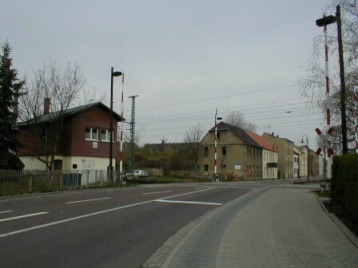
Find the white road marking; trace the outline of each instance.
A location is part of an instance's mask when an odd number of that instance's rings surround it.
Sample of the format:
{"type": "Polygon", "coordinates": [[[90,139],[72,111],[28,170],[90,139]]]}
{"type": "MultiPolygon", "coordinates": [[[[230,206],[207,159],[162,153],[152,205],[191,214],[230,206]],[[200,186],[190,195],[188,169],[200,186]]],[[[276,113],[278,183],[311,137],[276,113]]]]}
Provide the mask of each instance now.
{"type": "MultiPolygon", "coordinates": [[[[136,203],[119,207],[114,208],[100,211],[83,215],[71,218],[69,218],[49,223],[31,227],[14,231],[8,233],[0,234],[0,238],[1,238],[13,235],[30,231],[44,228],[64,223],[81,219],[106,213],[124,209],[132,207],[146,204],[151,203],[156,201],[155,198],[154,200],[150,200],[136,203]]],[[[163,200],[179,196],[189,195],[195,193],[212,189],[215,187],[210,187],[212,188],[207,188],[202,190],[185,193],[177,195],[170,196],[165,198],[160,199],[163,200]]]]}
{"type": "Polygon", "coordinates": [[[142,202],[115,208],[110,209],[96,212],[79,216],[62,220],[45,224],[31,227],[29,228],[19,230],[3,234],[0,235],[0,238],[16,234],[30,231],[43,228],[60,224],[89,217],[106,213],[131,207],[132,207],[152,202],[154,201],[152,200],[148,201],[146,201],[142,202]]]}
{"type": "Polygon", "coordinates": [[[205,202],[189,201],[183,201],[169,200],[165,200],[159,199],[154,201],[158,202],[175,203],[188,204],[192,204],[209,205],[220,206],[224,204],[222,203],[205,202]]]}
{"type": "Polygon", "coordinates": [[[172,192],[171,190],[169,191],[160,191],[154,192],[142,193],[142,195],[148,195],[161,193],[172,192]]]}
{"type": "Polygon", "coordinates": [[[66,202],[66,204],[71,204],[78,203],[89,202],[101,200],[106,200],[111,198],[109,197],[105,197],[103,198],[90,199],[84,200],[74,201],[66,202]]]}
{"type": "MultiPolygon", "coordinates": [[[[214,187],[209,187],[211,188],[207,188],[191,192],[180,194],[167,197],[161,198],[162,200],[169,199],[175,197],[183,196],[188,195],[195,193],[196,193],[209,190],[216,188],[214,187]]],[[[155,201],[154,199],[153,201],[155,201]]]]}
{"type": "Polygon", "coordinates": [[[46,214],[50,212],[37,212],[39,213],[28,214],[14,217],[2,219],[0,221],[1,222],[13,220],[19,219],[23,218],[36,216],[46,214]]]}
{"type": "Polygon", "coordinates": [[[8,210],[6,211],[0,211],[0,215],[2,213],[11,213],[12,211],[13,210],[8,210]]]}

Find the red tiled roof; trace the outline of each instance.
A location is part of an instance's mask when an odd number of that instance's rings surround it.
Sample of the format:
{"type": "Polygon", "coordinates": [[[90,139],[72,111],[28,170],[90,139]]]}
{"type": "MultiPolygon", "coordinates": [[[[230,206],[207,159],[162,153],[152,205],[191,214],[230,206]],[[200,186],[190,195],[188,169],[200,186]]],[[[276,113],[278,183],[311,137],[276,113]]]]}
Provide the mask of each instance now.
{"type": "Polygon", "coordinates": [[[265,149],[268,150],[273,151],[277,151],[274,147],[273,145],[272,145],[261,136],[251,131],[247,130],[245,130],[251,137],[252,138],[265,149]]]}

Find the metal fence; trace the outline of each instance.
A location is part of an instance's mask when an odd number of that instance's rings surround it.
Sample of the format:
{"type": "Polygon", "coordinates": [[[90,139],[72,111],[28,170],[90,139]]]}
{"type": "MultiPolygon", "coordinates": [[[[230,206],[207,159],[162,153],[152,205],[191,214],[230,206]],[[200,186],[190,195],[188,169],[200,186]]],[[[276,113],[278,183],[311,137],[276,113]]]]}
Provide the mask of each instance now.
{"type": "Polygon", "coordinates": [[[119,172],[113,172],[113,180],[108,176],[112,175],[106,170],[97,170],[71,171],[65,171],[61,170],[57,171],[23,170],[21,171],[11,170],[0,170],[0,196],[16,195],[25,193],[44,192],[58,191],[62,190],[101,187],[123,184],[123,180],[119,177],[119,172]]]}

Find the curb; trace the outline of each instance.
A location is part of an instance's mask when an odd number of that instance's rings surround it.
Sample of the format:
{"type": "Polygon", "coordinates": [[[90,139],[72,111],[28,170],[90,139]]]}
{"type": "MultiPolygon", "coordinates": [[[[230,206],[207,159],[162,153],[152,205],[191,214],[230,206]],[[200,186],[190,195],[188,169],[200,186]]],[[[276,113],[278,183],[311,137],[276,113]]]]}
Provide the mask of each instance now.
{"type": "Polygon", "coordinates": [[[327,201],[330,199],[328,198],[321,198],[316,195],[318,194],[315,194],[317,200],[324,211],[333,222],[342,232],[353,245],[357,248],[358,248],[358,237],[351,231],[348,228],[344,223],[332,213],[329,212],[323,202],[327,201]]]}

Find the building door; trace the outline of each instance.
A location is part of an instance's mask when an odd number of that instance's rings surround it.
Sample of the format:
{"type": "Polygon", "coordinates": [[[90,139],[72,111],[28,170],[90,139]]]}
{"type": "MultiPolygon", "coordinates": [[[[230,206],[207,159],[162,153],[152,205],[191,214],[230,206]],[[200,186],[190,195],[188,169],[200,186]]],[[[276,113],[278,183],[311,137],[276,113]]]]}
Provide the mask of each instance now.
{"type": "Polygon", "coordinates": [[[95,162],[90,160],[85,160],[83,163],[84,182],[86,185],[87,186],[91,183],[95,182],[96,173],[95,168],[95,162]]]}

